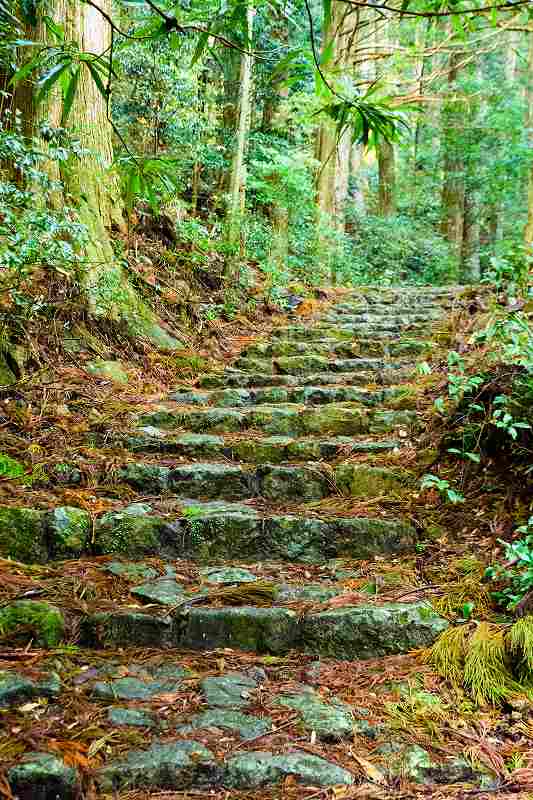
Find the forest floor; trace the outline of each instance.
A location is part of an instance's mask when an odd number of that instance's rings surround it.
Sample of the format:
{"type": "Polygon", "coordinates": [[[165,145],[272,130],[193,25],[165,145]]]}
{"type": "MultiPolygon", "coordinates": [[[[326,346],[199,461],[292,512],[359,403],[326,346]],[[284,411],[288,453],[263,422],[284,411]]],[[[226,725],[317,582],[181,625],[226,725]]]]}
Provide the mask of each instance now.
{"type": "Polygon", "coordinates": [[[503,491],[472,491],[463,505],[444,504],[436,491],[420,491],[419,479],[438,457],[431,407],[445,380],[445,353],[456,335],[467,337],[483,304],[475,291],[420,289],[327,291],[320,301],[302,302],[292,315],[212,324],[202,347],[178,353],[182,378],[172,386],[170,365],[158,360],[120,365],[104,351],[98,374],[85,367],[95,357],[82,351],[31,381],[19,382],[2,404],[0,511],[0,563],[0,797],[43,798],[242,798],[399,798],[531,798],[533,794],[533,714],[530,700],[518,694],[499,706],[478,705],[463,688],[446,683],[428,662],[428,648],[447,626],[458,622],[463,603],[474,600],[476,621],[497,618],[482,575],[499,537],[511,528],[503,491]],[[419,360],[432,361],[431,377],[415,371],[419,360]]]}

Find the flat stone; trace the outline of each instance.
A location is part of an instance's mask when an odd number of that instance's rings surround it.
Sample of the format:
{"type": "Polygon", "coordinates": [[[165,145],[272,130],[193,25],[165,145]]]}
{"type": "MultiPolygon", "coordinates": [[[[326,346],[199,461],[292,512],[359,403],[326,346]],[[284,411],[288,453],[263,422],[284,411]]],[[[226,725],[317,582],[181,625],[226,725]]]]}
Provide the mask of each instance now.
{"type": "Polygon", "coordinates": [[[296,600],[308,601],[316,603],[322,603],[340,594],[339,589],[322,584],[283,584],[278,587],[276,598],[277,602],[284,602],[296,600]]]}
{"type": "Polygon", "coordinates": [[[258,581],[257,576],[247,570],[233,567],[225,568],[206,568],[200,570],[200,574],[205,581],[209,583],[222,584],[244,583],[258,581]]]}
{"type": "Polygon", "coordinates": [[[282,608],[259,608],[250,606],[219,608],[200,608],[192,607],[182,616],[180,646],[198,650],[226,647],[261,653],[267,652],[276,654],[286,652],[295,644],[297,628],[297,615],[292,611],[282,608]]]}
{"type": "Polygon", "coordinates": [[[272,721],[270,717],[264,717],[260,718],[234,710],[221,708],[214,708],[196,715],[191,719],[188,725],[177,729],[177,733],[184,733],[203,728],[220,728],[236,733],[244,740],[250,740],[267,733],[272,730],[272,721]]]}
{"type": "Polygon", "coordinates": [[[148,580],[159,576],[159,572],[151,566],[136,562],[127,562],[113,561],[105,565],[103,569],[117,576],[131,581],[148,580]]]}
{"type": "Polygon", "coordinates": [[[325,741],[334,741],[353,736],[354,726],[353,709],[346,704],[336,699],[326,702],[312,690],[308,690],[301,693],[282,696],[276,700],[277,703],[296,711],[300,712],[304,728],[308,731],[314,731],[319,738],[325,741]]]}
{"type": "Polygon", "coordinates": [[[114,761],[100,769],[95,776],[101,792],[112,792],[137,788],[178,790],[187,788],[200,782],[206,783],[216,775],[216,766],[211,752],[200,743],[192,741],[183,741],[164,744],[154,743],[148,750],[138,750],[129,752],[125,759],[114,761]]]}
{"type": "Polygon", "coordinates": [[[141,710],[130,708],[116,706],[108,709],[107,718],[110,724],[117,726],[129,725],[128,726],[153,728],[156,724],[153,716],[141,710]]]}
{"type": "Polygon", "coordinates": [[[287,500],[297,500],[301,501],[321,499],[331,493],[331,487],[326,475],[317,468],[307,467],[289,467],[273,465],[261,465],[257,471],[257,475],[259,487],[259,493],[265,498],[278,503],[287,500]]]}
{"type": "Polygon", "coordinates": [[[448,622],[423,603],[411,604],[363,605],[329,610],[305,616],[301,624],[301,639],[305,651],[312,654],[341,659],[369,659],[407,652],[413,649],[429,646],[448,626],[448,622]]]}
{"type": "Polygon", "coordinates": [[[2,671],[0,674],[0,707],[4,707],[19,704],[20,702],[32,699],[36,697],[42,697],[53,698],[58,697],[61,691],[61,684],[59,676],[54,672],[45,673],[41,678],[30,678],[21,673],[10,671],[2,671]]]}
{"type": "Polygon", "coordinates": [[[120,479],[134,488],[144,494],[159,494],[168,490],[169,484],[170,468],[154,464],[148,464],[131,462],[118,472],[120,479]]]}
{"type": "Polygon", "coordinates": [[[139,585],[131,590],[131,594],[137,597],[144,602],[156,602],[164,605],[173,606],[185,597],[185,588],[181,585],[177,583],[174,579],[167,577],[139,585]]]}
{"type": "Polygon", "coordinates": [[[75,800],[79,794],[79,782],[78,775],[75,769],[66,765],[58,756],[46,753],[31,752],[25,753],[21,762],[7,771],[7,779],[13,794],[20,800],[64,800],[75,800]]]}
{"type": "Polygon", "coordinates": [[[236,672],[220,676],[208,677],[203,680],[200,685],[205,697],[208,706],[217,708],[230,709],[237,709],[246,707],[250,705],[251,691],[258,687],[258,682],[253,678],[242,673],[236,672]]]}
{"type": "Polygon", "coordinates": [[[119,384],[127,384],[129,381],[128,375],[123,365],[120,361],[102,360],[96,360],[91,362],[87,362],[84,367],[92,376],[119,384]]]}
{"type": "Polygon", "coordinates": [[[186,493],[188,497],[193,498],[197,497],[229,499],[249,498],[251,492],[249,476],[241,467],[223,464],[209,463],[195,463],[195,464],[176,467],[170,473],[169,483],[173,491],[186,493]]]}
{"type": "Polygon", "coordinates": [[[277,784],[289,776],[293,777],[302,784],[314,786],[330,786],[351,785],[355,782],[352,774],[340,767],[319,757],[300,751],[296,751],[283,755],[275,755],[269,752],[261,751],[249,751],[228,759],[224,780],[224,785],[229,788],[247,790],[269,784],[277,784]]]}
{"type": "Polygon", "coordinates": [[[146,700],[162,694],[173,693],[181,688],[183,679],[190,676],[189,671],[176,665],[168,665],[167,667],[146,669],[143,673],[140,669],[141,676],[121,677],[107,681],[96,682],[93,687],[93,695],[101,699],[140,700],[146,700]]]}

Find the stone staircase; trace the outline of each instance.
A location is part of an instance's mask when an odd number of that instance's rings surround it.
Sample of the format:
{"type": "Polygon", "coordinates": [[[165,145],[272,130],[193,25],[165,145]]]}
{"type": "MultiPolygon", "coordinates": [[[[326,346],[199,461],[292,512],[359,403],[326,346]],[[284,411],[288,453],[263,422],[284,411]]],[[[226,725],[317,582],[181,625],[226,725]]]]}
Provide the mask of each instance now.
{"type": "MultiPolygon", "coordinates": [[[[231,792],[276,784],[290,777],[307,786],[353,785],[357,777],[337,749],[330,759],[297,747],[265,746],[276,730],[263,700],[257,713],[257,695],[272,677],[263,667],[291,653],[305,665],[326,659],[353,661],[386,657],[429,645],[448,625],[426,602],[387,602],[375,595],[349,605],[327,604],[347,591],[343,580],[358,576],[358,562],[395,559],[414,552],[418,535],[410,521],[396,515],[344,512],[356,498],[371,508],[379,496],[397,498],[416,485],[413,473],[401,466],[402,449],[419,427],[410,385],[416,361],[431,347],[432,326],[457,302],[458,289],[417,288],[352,290],[311,320],[296,320],[274,330],[270,341],[253,344],[225,372],[200,377],[197,390],[179,386],[166,400],[142,414],[128,432],[98,435],[92,444],[115,448],[117,467],[106,477],[111,493],[118,484],[136,493],[135,501],[93,519],[83,509],[0,509],[0,556],[41,563],[60,558],[67,576],[70,564],[86,560],[84,600],[75,604],[79,656],[76,667],[56,656],[40,677],[15,670],[0,673],[0,706],[9,709],[37,697],[48,697],[49,710],[63,708],[72,692],[116,729],[144,733],[136,747],[105,747],[89,775],[95,796],[138,789],[187,789],[231,792]],[[233,756],[207,745],[201,731],[226,732],[233,756]],[[241,668],[213,670],[213,650],[241,668]],[[190,659],[208,654],[208,664],[191,670],[190,659]],[[396,467],[382,466],[380,457],[395,454],[396,467]],[[233,743],[260,740],[260,748],[233,743]],[[171,706],[181,698],[184,712],[171,706]],[[86,666],[89,655],[99,666],[86,666]]],[[[270,684],[271,702],[298,713],[301,725],[325,744],[368,734],[368,723],[341,699],[323,700],[319,678],[284,694],[270,684]]],[[[40,750],[20,757],[6,772],[14,793],[22,798],[73,797],[89,780],[54,751],[40,750]]],[[[68,610],[47,603],[46,591],[42,600],[21,599],[0,608],[0,631],[29,622],[37,646],[57,647],[71,621],[68,610]]],[[[67,466],[61,480],[75,485],[80,476],[67,466]]]]}

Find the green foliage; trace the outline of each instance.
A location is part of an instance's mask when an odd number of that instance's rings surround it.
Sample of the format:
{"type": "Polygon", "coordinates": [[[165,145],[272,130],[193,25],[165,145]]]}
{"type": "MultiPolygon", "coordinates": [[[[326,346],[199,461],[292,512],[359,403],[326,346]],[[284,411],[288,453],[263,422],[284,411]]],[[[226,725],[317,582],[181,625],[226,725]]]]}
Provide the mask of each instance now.
{"type": "Polygon", "coordinates": [[[508,610],[514,610],[528,593],[533,591],[533,516],[531,516],[526,524],[517,528],[517,533],[521,533],[524,537],[509,543],[500,539],[499,541],[504,547],[504,553],[505,561],[488,567],[485,573],[485,577],[490,580],[506,584],[492,594],[500,605],[508,610]]]}
{"type": "Polygon", "coordinates": [[[166,158],[139,158],[127,154],[119,157],[117,163],[122,179],[122,191],[127,212],[130,213],[136,203],[143,202],[147,204],[155,214],[159,214],[162,203],[169,200],[178,193],[180,187],[175,160],[166,158]]]}
{"type": "Polygon", "coordinates": [[[341,274],[353,283],[379,283],[393,284],[398,282],[411,284],[444,283],[456,281],[458,267],[445,240],[428,225],[403,215],[387,218],[370,215],[355,218],[353,211],[348,210],[348,227],[353,229],[348,245],[348,258],[341,274]]]}
{"type": "Polygon", "coordinates": [[[454,504],[462,503],[465,499],[463,495],[455,489],[450,481],[442,479],[435,475],[427,473],[429,474],[424,475],[421,481],[421,489],[435,489],[444,501],[454,504]]]}
{"type": "Polygon", "coordinates": [[[80,153],[79,145],[68,137],[64,131],[43,126],[41,132],[48,142],[45,149],[43,139],[27,142],[18,131],[18,118],[14,127],[7,124],[11,120],[5,119],[0,122],[0,162],[12,164],[13,178],[0,181],[0,263],[3,268],[1,288],[4,293],[4,307],[16,307],[20,313],[36,313],[43,310],[43,301],[28,294],[28,282],[37,271],[45,270],[65,276],[75,274],[82,265],[80,249],[86,238],[86,228],[77,221],[76,210],[66,205],[56,209],[53,200],[61,188],[60,182],[52,177],[51,164],[59,166],[80,153]],[[23,180],[16,180],[17,173],[23,180]]]}
{"type": "Polygon", "coordinates": [[[23,464],[7,455],[3,453],[0,453],[0,477],[7,479],[21,478],[25,472],[25,468],[23,464]]]}

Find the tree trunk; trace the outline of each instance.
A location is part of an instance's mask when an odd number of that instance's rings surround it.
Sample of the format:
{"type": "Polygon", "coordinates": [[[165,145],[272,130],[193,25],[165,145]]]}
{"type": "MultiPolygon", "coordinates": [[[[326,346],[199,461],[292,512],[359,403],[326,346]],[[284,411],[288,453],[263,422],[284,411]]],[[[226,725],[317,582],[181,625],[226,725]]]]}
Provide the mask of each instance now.
{"type": "MultiPolygon", "coordinates": [[[[245,206],[246,180],[246,166],[245,157],[249,134],[252,97],[252,86],[253,56],[248,51],[243,53],[241,57],[239,102],[238,107],[238,126],[233,155],[230,182],[227,219],[228,225],[228,242],[236,248],[240,244],[242,228],[242,216],[245,206]]],[[[255,11],[252,5],[248,3],[246,12],[247,18],[247,38],[249,47],[252,40],[253,26],[255,11]]],[[[234,259],[229,259],[230,273],[235,265],[234,259]]]]}
{"type": "MultiPolygon", "coordinates": [[[[347,197],[352,135],[350,129],[345,130],[339,139],[333,122],[325,118],[321,122],[317,132],[315,155],[319,165],[316,183],[316,203],[320,218],[340,231],[344,231],[344,208],[347,197]]],[[[333,0],[331,7],[331,19],[329,27],[324,33],[323,52],[327,50],[331,53],[330,60],[324,67],[325,71],[331,73],[331,81],[335,82],[335,76],[349,70],[353,56],[354,37],[357,31],[358,14],[340,0],[333,0]]]]}
{"type": "MultiPolygon", "coordinates": [[[[107,115],[106,102],[84,65],[80,71],[77,90],[68,121],[69,126],[81,143],[83,155],[61,164],[60,175],[64,189],[64,203],[74,207],[81,223],[86,226],[88,237],[84,250],[80,281],[90,315],[124,324],[130,335],[145,337],[162,349],[173,349],[181,345],[161,328],[153,311],[141,300],[114,256],[109,233],[111,225],[124,229],[118,177],[113,170],[112,131],[107,115]]],[[[97,54],[107,51],[110,44],[110,30],[106,21],[96,9],[75,0],[57,0],[54,7],[55,20],[63,27],[66,42],[76,41],[81,51],[97,54]]],[[[36,108],[33,96],[19,102],[27,131],[35,132],[40,115],[49,117],[53,126],[61,123],[61,102],[57,92],[52,92],[40,109],[36,108]]],[[[111,0],[101,0],[100,6],[104,12],[111,14],[111,0]]],[[[36,33],[46,41],[46,29],[40,22],[36,33]]]]}
{"type": "Polygon", "coordinates": [[[379,143],[377,154],[378,158],[379,184],[378,193],[378,203],[379,215],[384,217],[396,214],[396,183],[395,156],[394,145],[384,140],[379,143]]]}
{"type": "Polygon", "coordinates": [[[457,79],[461,54],[457,51],[453,51],[449,58],[447,96],[443,105],[441,115],[444,158],[442,196],[442,232],[452,247],[453,252],[460,258],[462,246],[465,194],[464,163],[460,138],[464,121],[464,104],[458,97],[457,79]]]}
{"type": "MultiPolygon", "coordinates": [[[[529,145],[533,149],[533,31],[528,32],[528,66],[526,88],[526,113],[525,124],[529,145]]],[[[529,167],[527,198],[528,213],[526,225],[524,231],[524,240],[526,248],[526,255],[530,260],[533,259],[533,161],[529,167]]]]}
{"type": "Polygon", "coordinates": [[[463,229],[463,237],[461,257],[462,267],[462,278],[465,283],[478,283],[481,276],[480,267],[480,235],[481,195],[479,190],[472,187],[465,195],[463,229]]]}

